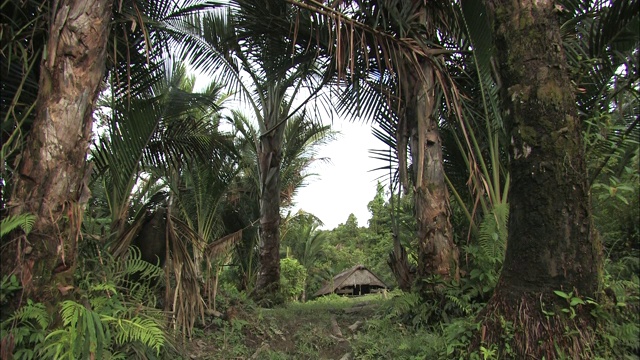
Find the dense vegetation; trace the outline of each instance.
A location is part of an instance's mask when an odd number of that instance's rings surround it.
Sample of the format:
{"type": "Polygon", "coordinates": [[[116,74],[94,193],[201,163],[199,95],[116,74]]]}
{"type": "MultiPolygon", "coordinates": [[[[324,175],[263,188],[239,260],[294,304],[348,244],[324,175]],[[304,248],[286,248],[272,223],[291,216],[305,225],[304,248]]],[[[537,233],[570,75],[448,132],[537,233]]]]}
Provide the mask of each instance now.
{"type": "Polygon", "coordinates": [[[640,155],[639,41],[640,3],[634,0],[599,1],[437,2],[375,1],[226,1],[62,0],[58,2],[7,1],[0,4],[2,153],[0,158],[1,222],[0,359],[20,359],[309,358],[402,359],[461,358],[631,359],[640,357],[640,155]],[[336,138],[325,118],[337,113],[342,121],[364,121],[380,141],[381,149],[372,152],[386,172],[368,206],[372,218],[365,224],[351,215],[335,229],[322,229],[322,220],[306,212],[291,213],[299,188],[314,179],[309,170],[321,146],[336,138]],[[361,298],[313,297],[336,274],[362,263],[394,290],[361,298]],[[197,89],[191,67],[212,81],[197,89]]]}

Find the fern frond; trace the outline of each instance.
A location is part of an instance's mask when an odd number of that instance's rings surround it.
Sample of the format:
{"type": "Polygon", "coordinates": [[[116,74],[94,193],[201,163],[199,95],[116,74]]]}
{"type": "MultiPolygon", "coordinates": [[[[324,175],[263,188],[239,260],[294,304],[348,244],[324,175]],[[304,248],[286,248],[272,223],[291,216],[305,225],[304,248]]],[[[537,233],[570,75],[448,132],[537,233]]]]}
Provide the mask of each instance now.
{"type": "Polygon", "coordinates": [[[640,349],[640,328],[637,323],[631,322],[627,322],[622,324],[617,324],[611,327],[611,335],[618,339],[618,341],[634,350],[640,349]]]}
{"type": "Polygon", "coordinates": [[[468,303],[469,302],[464,302],[459,298],[456,296],[452,294],[446,294],[445,296],[447,300],[451,303],[452,303],[458,308],[466,315],[470,315],[472,312],[472,310],[468,303]]]}
{"type": "Polygon", "coordinates": [[[485,216],[480,226],[478,241],[480,247],[484,254],[493,264],[498,263],[502,263],[506,249],[507,234],[507,225],[509,210],[509,205],[506,203],[499,203],[494,206],[490,213],[485,216]]]}
{"type": "Polygon", "coordinates": [[[28,213],[20,214],[19,215],[9,216],[3,219],[0,223],[0,237],[4,236],[19,227],[28,235],[32,228],[36,220],[36,216],[28,213]]]}
{"type": "Polygon", "coordinates": [[[158,355],[166,340],[164,333],[160,325],[155,321],[151,319],[146,319],[139,317],[134,317],[130,319],[119,319],[107,316],[103,316],[102,319],[104,322],[109,323],[116,327],[115,338],[116,343],[121,345],[129,342],[138,341],[155,350],[158,355]]]}
{"type": "Polygon", "coordinates": [[[91,291],[99,292],[104,291],[114,294],[116,294],[117,290],[114,284],[110,283],[97,283],[99,284],[95,284],[91,285],[90,290],[91,291]]]}
{"type": "Polygon", "coordinates": [[[76,328],[78,322],[81,315],[85,310],[84,306],[81,305],[74,301],[70,300],[66,300],[61,303],[61,309],[60,313],[65,326],[71,326],[72,328],[76,328]]]}
{"type": "Polygon", "coordinates": [[[45,338],[45,346],[40,350],[40,354],[45,358],[62,360],[67,359],[71,360],[75,359],[72,349],[73,340],[71,332],[66,328],[63,329],[55,330],[45,338]]]}
{"type": "Polygon", "coordinates": [[[40,303],[35,303],[31,300],[27,300],[27,304],[23,306],[16,310],[12,316],[2,323],[2,328],[4,328],[6,324],[16,321],[21,322],[30,322],[30,320],[35,320],[42,330],[44,330],[49,326],[51,319],[48,313],[44,304],[40,303]]]}
{"type": "Polygon", "coordinates": [[[124,262],[122,270],[122,275],[131,275],[135,274],[143,278],[152,278],[159,277],[163,275],[163,271],[161,267],[157,266],[146,261],[141,259],[141,254],[139,249],[132,245],[129,249],[129,255],[124,262]]]}
{"type": "Polygon", "coordinates": [[[105,348],[110,343],[109,334],[105,329],[99,314],[74,301],[68,300],[62,303],[60,312],[65,328],[68,330],[72,347],[72,353],[77,356],[84,357],[91,355],[93,357],[102,358],[103,352],[105,348]]]}
{"type": "Polygon", "coordinates": [[[394,297],[390,303],[390,307],[389,312],[392,317],[401,316],[409,313],[415,309],[416,307],[420,305],[422,301],[418,293],[406,293],[402,295],[394,297]]]}

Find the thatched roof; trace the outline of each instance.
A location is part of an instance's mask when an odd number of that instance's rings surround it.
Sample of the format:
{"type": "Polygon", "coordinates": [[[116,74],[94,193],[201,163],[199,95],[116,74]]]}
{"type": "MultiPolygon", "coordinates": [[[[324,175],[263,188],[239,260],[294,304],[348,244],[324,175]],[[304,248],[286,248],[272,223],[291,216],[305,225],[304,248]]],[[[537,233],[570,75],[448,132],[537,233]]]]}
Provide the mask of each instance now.
{"type": "Polygon", "coordinates": [[[345,287],[351,287],[367,285],[376,288],[387,288],[383,281],[374,274],[363,265],[357,265],[342,272],[329,281],[319,290],[315,294],[315,296],[327,295],[345,287]]]}

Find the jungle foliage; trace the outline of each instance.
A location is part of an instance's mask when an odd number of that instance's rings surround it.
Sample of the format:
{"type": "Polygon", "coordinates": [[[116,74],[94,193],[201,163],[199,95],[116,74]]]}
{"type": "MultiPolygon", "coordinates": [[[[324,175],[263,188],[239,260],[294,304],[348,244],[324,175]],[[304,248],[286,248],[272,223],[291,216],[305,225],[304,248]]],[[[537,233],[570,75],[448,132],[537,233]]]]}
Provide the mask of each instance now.
{"type": "MultiPolygon", "coordinates": [[[[93,135],[83,184],[86,206],[69,208],[57,223],[62,229],[77,225],[78,238],[55,251],[64,260],[48,275],[56,275],[36,298],[57,299],[54,304],[24,296],[23,288],[30,280],[13,271],[2,274],[0,293],[0,359],[36,359],[153,359],[254,357],[277,359],[341,357],[348,352],[356,359],[410,359],[435,358],[486,359],[518,357],[511,345],[518,329],[508,320],[498,319],[501,341],[470,347],[482,329],[478,317],[498,286],[508,245],[510,145],[500,93],[504,91],[492,53],[491,30],[480,2],[456,2],[432,9],[439,17],[428,24],[448,27],[424,55],[440,76],[432,115],[437,123],[450,202],[447,206],[454,244],[459,251],[458,277],[416,276],[420,249],[411,176],[421,166],[407,158],[408,145],[402,135],[400,71],[411,70],[420,48],[410,37],[421,35],[419,2],[387,1],[330,2],[264,1],[271,12],[265,13],[252,1],[132,1],[114,2],[101,95],[95,103],[93,135]],[[351,215],[334,229],[326,229],[319,217],[303,211],[292,213],[298,190],[314,178],[310,166],[321,159],[318,151],[337,136],[323,117],[335,112],[346,118],[367,121],[382,147],[372,152],[384,173],[368,206],[370,217],[366,222],[351,215]],[[357,264],[365,265],[395,291],[360,299],[333,295],[313,299],[313,294],[337,274],[357,264]],[[269,210],[279,240],[272,242],[280,275],[276,293],[259,303],[254,302],[264,256],[260,230],[266,184],[275,178],[279,177],[269,210]],[[404,254],[407,274],[414,282],[402,292],[397,273],[388,265],[404,254]],[[264,152],[264,140],[278,132],[274,153],[264,152]],[[192,66],[214,80],[203,85],[191,72],[192,66]],[[264,17],[280,14],[265,27],[264,17]],[[295,94],[305,94],[300,108],[295,94]]],[[[570,321],[584,315],[593,322],[596,336],[583,347],[585,359],[638,358],[640,351],[640,189],[639,2],[635,0],[593,1],[566,0],[556,5],[569,75],[575,89],[585,155],[593,221],[604,255],[601,290],[592,298],[559,287],[551,293],[557,306],[550,307],[541,299],[536,311],[544,318],[570,321]]],[[[10,215],[19,161],[29,139],[37,99],[47,81],[39,66],[46,55],[49,8],[38,1],[0,3],[0,65],[1,85],[0,232],[2,252],[18,243],[22,260],[36,250],[29,240],[38,217],[29,213],[10,215]]],[[[571,350],[558,338],[554,355],[559,359],[572,358],[571,350]]],[[[581,328],[568,325],[563,331],[566,338],[580,335],[581,328]]]]}

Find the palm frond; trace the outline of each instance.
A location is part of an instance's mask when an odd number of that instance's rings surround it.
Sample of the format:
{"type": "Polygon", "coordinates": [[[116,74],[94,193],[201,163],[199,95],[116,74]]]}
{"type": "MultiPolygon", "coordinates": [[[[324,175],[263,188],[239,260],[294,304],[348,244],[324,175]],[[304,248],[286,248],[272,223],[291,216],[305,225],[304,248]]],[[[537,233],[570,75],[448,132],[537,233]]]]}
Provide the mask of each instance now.
{"type": "Polygon", "coordinates": [[[200,236],[184,222],[169,213],[167,215],[167,229],[168,243],[170,247],[171,262],[168,266],[175,277],[176,285],[173,291],[167,291],[169,298],[165,299],[168,307],[172,309],[174,326],[178,327],[184,336],[191,337],[195,322],[198,317],[204,321],[204,303],[201,293],[201,288],[198,277],[198,267],[190,253],[190,245],[197,246],[201,245],[203,242],[200,236]]]}
{"type": "Polygon", "coordinates": [[[570,0],[562,2],[566,9],[562,14],[564,22],[562,27],[563,43],[571,71],[572,79],[576,85],[578,106],[583,116],[592,117],[598,112],[605,111],[618,91],[634,91],[633,85],[639,78],[636,53],[640,42],[640,3],[636,0],[618,0],[610,2],[594,2],[570,0]],[[610,92],[611,83],[615,83],[616,91],[610,92]],[[621,67],[626,70],[621,74],[621,67]]]}
{"type": "Polygon", "coordinates": [[[242,229],[240,230],[225,236],[207,245],[204,252],[205,256],[209,259],[214,259],[225,253],[242,239],[242,233],[243,235],[242,229]]]}
{"type": "MultiPolygon", "coordinates": [[[[0,141],[2,145],[0,153],[0,174],[6,186],[3,190],[3,194],[11,194],[13,167],[17,162],[16,158],[22,149],[35,117],[35,107],[39,89],[40,67],[44,46],[48,40],[47,8],[42,6],[41,2],[31,0],[18,3],[7,1],[0,3],[0,23],[3,24],[0,33],[2,40],[0,47],[0,116],[0,141]]],[[[2,199],[3,204],[7,199],[2,199]]]]}

